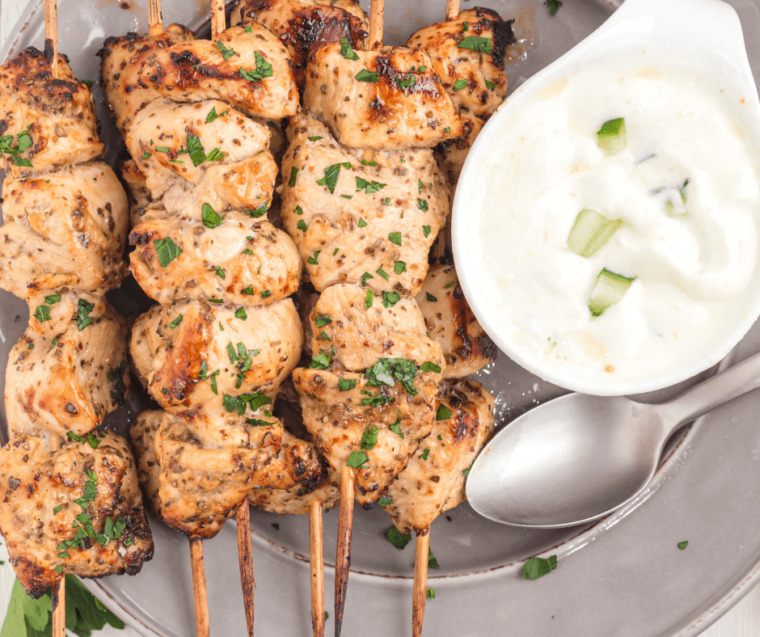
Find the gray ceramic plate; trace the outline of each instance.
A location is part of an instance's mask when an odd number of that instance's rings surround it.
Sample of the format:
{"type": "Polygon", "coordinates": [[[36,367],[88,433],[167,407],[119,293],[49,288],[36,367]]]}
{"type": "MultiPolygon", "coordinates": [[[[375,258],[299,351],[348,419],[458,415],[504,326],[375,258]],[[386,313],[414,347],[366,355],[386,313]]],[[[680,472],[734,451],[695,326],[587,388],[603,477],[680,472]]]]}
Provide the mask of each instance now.
{"type": "MultiPolygon", "coordinates": [[[[436,599],[428,601],[424,633],[444,637],[506,634],[524,637],[692,636],[704,629],[741,598],[757,580],[760,549],[760,428],[756,425],[760,396],[756,392],[720,409],[678,437],[652,486],[624,509],[591,528],[546,532],[507,528],[480,518],[465,504],[433,523],[431,546],[442,568],[431,572],[429,586],[436,588],[436,599]],[[558,570],[536,582],[521,579],[522,561],[541,552],[559,555],[558,570]],[[682,540],[690,541],[686,551],[676,547],[682,540]]],[[[344,629],[346,637],[410,635],[413,544],[399,552],[382,535],[391,522],[381,509],[368,512],[356,508],[353,559],[344,629]]],[[[113,611],[145,636],[186,637],[195,633],[188,545],[185,538],[154,521],[155,557],[138,577],[113,577],[88,584],[113,611]]],[[[256,588],[256,634],[285,637],[310,635],[307,518],[285,517],[252,511],[256,588]]],[[[105,37],[132,30],[147,31],[146,0],[59,0],[60,49],[70,56],[75,71],[82,79],[99,77],[99,64],[95,54],[105,37]]],[[[567,0],[554,18],[540,0],[477,0],[508,17],[535,14],[540,34],[539,46],[509,71],[512,88],[580,41],[610,14],[614,6],[599,0],[567,0]]],[[[246,634],[239,582],[233,521],[215,539],[205,543],[212,635],[230,637],[246,634]]],[[[502,355],[498,362],[477,376],[497,397],[500,426],[532,406],[560,394],[560,390],[533,377],[502,355]]],[[[444,18],[444,0],[387,0],[386,42],[399,45],[415,29],[444,18]]],[[[23,331],[29,316],[23,303],[7,293],[0,293],[0,374],[4,373],[8,352],[23,331]]],[[[42,43],[42,0],[37,0],[0,55],[2,59],[28,45],[42,43]]],[[[742,19],[757,75],[760,81],[760,1],[732,0],[742,19]]],[[[164,18],[197,28],[207,20],[208,0],[164,0],[164,18]]],[[[337,512],[325,515],[327,610],[331,612],[337,512]]],[[[146,306],[133,282],[108,296],[119,311],[132,315],[146,306]]],[[[120,431],[139,408],[141,397],[133,394],[129,407],[109,417],[108,425],[120,431]]],[[[734,352],[739,360],[760,350],[760,326],[756,326],[734,352]]],[[[121,147],[101,104],[100,111],[111,159],[116,159],[121,147]]],[[[644,399],[658,400],[678,391],[674,388],[644,399]]]]}

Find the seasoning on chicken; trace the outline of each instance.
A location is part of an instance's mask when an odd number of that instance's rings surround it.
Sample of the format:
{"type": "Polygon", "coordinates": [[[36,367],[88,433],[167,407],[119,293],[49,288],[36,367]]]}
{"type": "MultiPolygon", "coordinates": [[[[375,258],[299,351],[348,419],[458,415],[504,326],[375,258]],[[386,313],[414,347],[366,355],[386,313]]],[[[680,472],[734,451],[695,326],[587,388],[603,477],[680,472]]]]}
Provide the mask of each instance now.
{"type": "Polygon", "coordinates": [[[177,102],[200,102],[212,99],[220,100],[250,116],[276,119],[296,115],[299,105],[299,96],[291,68],[292,61],[285,47],[273,33],[257,23],[234,27],[223,32],[216,41],[198,40],[180,43],[157,51],[147,59],[139,79],[139,84],[177,102]]]}
{"type": "Polygon", "coordinates": [[[176,414],[184,411],[201,410],[210,418],[221,421],[227,418],[229,397],[262,392],[273,400],[280,385],[298,363],[303,343],[301,323],[292,300],[287,299],[267,306],[216,304],[200,301],[179,302],[175,305],[156,306],[136,319],[133,329],[130,350],[137,373],[153,398],[164,408],[176,414]]]}
{"type": "Polygon", "coordinates": [[[386,495],[393,503],[384,506],[396,526],[402,533],[409,533],[413,530],[419,533],[425,533],[435,518],[465,500],[465,477],[474,459],[493,433],[494,427],[494,397],[478,383],[464,379],[443,381],[436,402],[436,417],[430,434],[420,442],[418,449],[405,468],[388,488],[386,495]]]}
{"type": "Polygon", "coordinates": [[[283,434],[281,447],[278,456],[263,469],[258,477],[263,487],[253,492],[249,498],[250,502],[267,500],[261,492],[288,492],[292,498],[299,494],[311,493],[315,489],[320,487],[327,478],[327,465],[319,456],[317,449],[314,444],[301,439],[285,430],[283,434]]]}
{"type": "Polygon", "coordinates": [[[109,306],[103,298],[60,289],[42,291],[30,297],[30,323],[23,335],[10,352],[6,371],[5,406],[10,438],[24,434],[47,438],[70,435],[83,436],[102,423],[104,417],[123,403],[129,384],[126,345],[128,330],[124,319],[109,306]]]}
{"type": "Polygon", "coordinates": [[[177,44],[194,40],[194,34],[184,26],[173,24],[157,37],[130,32],[123,36],[107,38],[98,54],[101,58],[101,69],[102,85],[105,90],[110,111],[117,127],[125,137],[135,115],[159,95],[157,91],[142,87],[138,81],[146,61],[160,51],[177,44]]]}
{"type": "Polygon", "coordinates": [[[148,206],[153,202],[152,195],[147,187],[146,178],[133,159],[123,161],[120,167],[120,172],[122,179],[126,185],[129,204],[130,222],[130,228],[138,225],[147,211],[148,206]]]}
{"type": "Polygon", "coordinates": [[[294,63],[294,75],[299,88],[303,88],[306,80],[305,71],[310,53],[330,43],[340,43],[344,39],[353,49],[364,49],[363,41],[368,35],[368,21],[357,0],[240,0],[231,15],[231,24],[244,24],[260,23],[278,36],[287,49],[294,63]]]}
{"type": "Polygon", "coordinates": [[[303,100],[304,108],[328,126],[338,141],[345,146],[383,150],[395,150],[429,147],[462,134],[462,122],[448,94],[437,78],[428,53],[393,47],[385,47],[375,51],[348,50],[340,44],[330,44],[310,54],[303,100]]]}
{"type": "Polygon", "coordinates": [[[324,291],[311,315],[314,356],[309,369],[299,368],[293,372],[294,384],[301,397],[304,423],[318,448],[334,470],[339,472],[346,462],[356,470],[356,499],[365,506],[377,500],[391,481],[404,467],[416,449],[418,441],[429,433],[434,415],[433,405],[444,364],[439,346],[425,335],[424,321],[413,299],[405,298],[390,304],[355,286],[339,284],[324,291]]]}
{"type": "Polygon", "coordinates": [[[72,439],[53,452],[43,439],[28,434],[12,437],[11,442],[0,450],[0,490],[3,504],[0,508],[0,530],[4,537],[14,571],[29,595],[36,599],[63,577],[63,572],[86,577],[99,577],[114,573],[136,574],[153,554],[153,543],[143,507],[133,458],[125,440],[109,432],[97,432],[80,441],[72,439]]]}
{"type": "Polygon", "coordinates": [[[143,109],[135,118],[126,136],[127,146],[139,170],[145,177],[147,187],[154,201],[161,200],[168,213],[191,215],[199,220],[208,208],[220,215],[231,209],[247,210],[257,218],[264,215],[271,201],[278,167],[269,151],[270,133],[267,127],[255,122],[217,99],[185,105],[160,98],[143,109]]]}
{"type": "Polygon", "coordinates": [[[299,484],[287,489],[265,488],[253,491],[249,498],[249,502],[252,506],[265,511],[282,515],[301,515],[309,513],[309,507],[312,502],[320,502],[323,509],[330,510],[338,507],[340,502],[340,475],[327,466],[327,477],[312,490],[306,489],[299,484]]]}
{"type": "Polygon", "coordinates": [[[373,152],[350,149],[337,143],[327,128],[311,116],[294,118],[289,133],[291,140],[283,162],[284,185],[282,195],[282,214],[285,228],[297,243],[312,283],[319,292],[339,282],[367,285],[379,293],[392,294],[417,294],[428,269],[427,254],[449,211],[449,195],[447,185],[429,149],[373,152]]]}
{"type": "Polygon", "coordinates": [[[37,290],[47,290],[64,286],[85,292],[102,293],[119,285],[127,272],[122,259],[126,237],[128,218],[127,199],[118,179],[109,166],[100,162],[93,162],[68,167],[44,176],[19,178],[7,177],[3,184],[3,212],[4,224],[0,229],[0,286],[23,298],[37,290]]]}
{"type": "Polygon", "coordinates": [[[457,138],[441,145],[444,167],[452,183],[456,183],[468,151],[485,122],[496,110],[506,96],[507,88],[507,78],[504,68],[507,47],[517,42],[512,27],[514,20],[505,21],[494,11],[482,7],[460,12],[456,19],[428,26],[415,32],[406,43],[412,49],[426,51],[429,55],[434,69],[462,117],[464,124],[462,132],[457,138]]]}
{"type": "Polygon", "coordinates": [[[198,419],[192,414],[185,418],[160,411],[143,411],[131,426],[130,432],[140,463],[140,480],[154,514],[171,527],[186,534],[191,538],[210,538],[218,533],[226,520],[233,516],[241,503],[257,485],[254,477],[258,468],[269,463],[279,450],[283,429],[280,421],[268,415],[260,403],[253,411],[253,419],[224,422],[224,426],[210,419],[198,419]]]}
{"type": "Polygon", "coordinates": [[[0,148],[6,171],[14,177],[45,172],[95,159],[103,154],[103,145],[99,139],[92,97],[89,88],[75,78],[65,56],[58,55],[58,75],[54,79],[51,65],[42,51],[29,47],[0,67],[0,148]]]}
{"type": "Polygon", "coordinates": [[[480,325],[466,301],[454,267],[450,265],[438,265],[430,268],[421,290],[415,297],[425,321],[427,332],[442,348],[446,366],[443,372],[443,378],[462,378],[477,371],[495,360],[497,353],[496,346],[480,325]]]}

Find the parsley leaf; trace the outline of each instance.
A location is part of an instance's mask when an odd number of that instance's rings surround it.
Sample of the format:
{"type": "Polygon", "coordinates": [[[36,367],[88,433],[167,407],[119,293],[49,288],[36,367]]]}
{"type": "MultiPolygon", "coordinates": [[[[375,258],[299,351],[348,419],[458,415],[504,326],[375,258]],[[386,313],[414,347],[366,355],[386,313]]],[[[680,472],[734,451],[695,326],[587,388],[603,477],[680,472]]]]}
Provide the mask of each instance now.
{"type": "Polygon", "coordinates": [[[361,450],[372,450],[377,443],[377,437],[379,429],[375,426],[369,424],[363,433],[361,440],[361,450]]]}
{"type": "Polygon", "coordinates": [[[265,200],[258,208],[254,209],[247,209],[246,212],[250,217],[255,218],[259,218],[267,214],[267,207],[270,200],[265,200]]]}
{"type": "Polygon", "coordinates": [[[431,362],[425,362],[421,367],[422,371],[430,372],[441,373],[441,367],[431,362]]]}
{"type": "Polygon", "coordinates": [[[417,203],[418,207],[421,211],[427,211],[429,207],[428,204],[427,200],[426,200],[419,198],[417,203]]]}
{"type": "Polygon", "coordinates": [[[466,88],[467,84],[468,84],[467,80],[461,79],[457,79],[453,85],[453,89],[455,92],[460,90],[466,88]]]}
{"type": "Polygon", "coordinates": [[[334,194],[342,164],[338,163],[326,167],[324,173],[324,177],[316,182],[318,185],[327,186],[330,192],[334,194]]]}
{"type": "Polygon", "coordinates": [[[398,358],[380,358],[374,365],[365,371],[368,386],[379,387],[383,385],[393,387],[396,382],[400,382],[406,391],[413,396],[419,392],[414,386],[414,381],[417,375],[418,369],[414,362],[410,360],[398,358]]]}
{"type": "Polygon", "coordinates": [[[367,222],[362,218],[360,218],[358,224],[357,224],[359,228],[367,226],[367,222]]]}
{"type": "Polygon", "coordinates": [[[62,298],[60,294],[54,294],[56,295],[51,295],[45,296],[44,300],[46,304],[52,305],[57,303],[61,301],[61,297],[62,298]]]}
{"type": "Polygon", "coordinates": [[[436,415],[436,420],[443,420],[450,419],[453,415],[449,408],[445,404],[440,404],[437,410],[436,415]]]}
{"type": "Polygon", "coordinates": [[[177,327],[181,322],[183,318],[183,314],[179,314],[168,326],[169,328],[173,329],[177,327]]]}
{"type": "Polygon", "coordinates": [[[155,240],[154,244],[159,260],[161,266],[166,267],[183,252],[175,243],[171,237],[167,237],[161,239],[155,240]]]}
{"type": "Polygon", "coordinates": [[[33,315],[38,321],[43,322],[51,320],[50,312],[50,308],[45,305],[39,305],[36,309],[33,315]]]}
{"type": "Polygon", "coordinates": [[[96,320],[88,315],[94,309],[94,305],[81,298],[78,301],[77,319],[76,319],[78,328],[80,332],[96,320]]]}
{"type": "Polygon", "coordinates": [[[357,383],[357,379],[351,379],[339,378],[338,383],[339,390],[342,392],[349,391],[355,388],[357,383]]]}
{"type": "Polygon", "coordinates": [[[423,232],[425,237],[427,237],[430,235],[431,231],[431,226],[429,225],[423,225],[423,232]]]}
{"type": "Polygon", "coordinates": [[[381,183],[374,181],[370,182],[362,178],[357,176],[356,179],[356,193],[364,190],[365,194],[373,194],[384,188],[388,184],[381,183]]]}
{"type": "Polygon", "coordinates": [[[208,228],[213,229],[221,225],[226,217],[226,214],[221,216],[207,203],[202,204],[202,223],[208,228]]]}
{"type": "Polygon", "coordinates": [[[678,547],[680,550],[684,550],[687,546],[688,545],[688,541],[678,542],[678,547]]]}
{"type": "MultiPolygon", "coordinates": [[[[490,55],[492,54],[491,39],[475,36],[467,36],[458,44],[458,48],[473,50],[473,51],[490,55]]],[[[551,2],[558,0],[549,0],[551,2]]]]}
{"type": "Polygon", "coordinates": [[[292,167],[288,185],[291,187],[294,187],[296,183],[297,176],[300,170],[300,169],[296,167],[292,167]]]}
{"type": "Polygon", "coordinates": [[[368,457],[366,453],[355,451],[351,453],[346,461],[346,466],[354,468],[360,468],[364,463],[368,462],[368,457]]]}
{"type": "Polygon", "coordinates": [[[559,0],[547,0],[546,3],[549,10],[550,16],[554,16],[562,5],[562,2],[559,0]]]}
{"type": "Polygon", "coordinates": [[[208,123],[211,123],[217,119],[218,115],[214,106],[211,110],[208,114],[205,121],[208,123]]]}
{"type": "Polygon", "coordinates": [[[393,232],[389,234],[389,240],[393,243],[399,246],[403,245],[402,244],[402,237],[401,232],[393,232]]]}
{"type": "Polygon", "coordinates": [[[378,501],[379,506],[389,506],[393,504],[393,502],[391,498],[387,496],[381,496],[378,501]]]}
{"type": "Polygon", "coordinates": [[[346,38],[340,38],[341,48],[341,53],[344,58],[351,60],[359,60],[360,58],[357,53],[353,50],[351,45],[346,38]]]}
{"type": "Polygon", "coordinates": [[[358,81],[376,83],[379,81],[379,74],[376,72],[372,72],[366,69],[362,69],[354,78],[358,81]]]}
{"type": "Polygon", "coordinates": [[[204,162],[207,158],[200,139],[198,135],[188,134],[186,142],[188,152],[194,166],[197,167],[204,162]]]}
{"type": "Polygon", "coordinates": [[[549,573],[557,567],[557,555],[553,555],[548,558],[532,557],[524,564],[523,571],[523,578],[533,580],[537,579],[549,573]]]}
{"type": "Polygon", "coordinates": [[[440,567],[439,563],[435,557],[429,549],[428,560],[428,567],[434,569],[439,569],[440,567]]]}
{"type": "Polygon", "coordinates": [[[227,48],[221,40],[217,40],[217,46],[221,52],[223,56],[225,63],[228,59],[237,53],[233,50],[227,48]]]}
{"type": "Polygon", "coordinates": [[[386,530],[385,534],[387,538],[397,549],[402,550],[410,543],[412,539],[411,534],[403,534],[394,526],[386,530]]]}
{"type": "MultiPolygon", "coordinates": [[[[374,293],[372,289],[368,289],[365,298],[365,308],[367,308],[368,309],[372,307],[374,300],[374,293]]],[[[375,278],[373,277],[369,276],[371,277],[369,278],[375,278]]]]}
{"type": "MultiPolygon", "coordinates": [[[[272,65],[257,51],[255,51],[254,55],[256,63],[256,68],[250,72],[241,67],[240,69],[240,73],[244,79],[253,82],[262,80],[273,75],[272,65]]],[[[490,49],[490,40],[488,44],[490,49]]]]}
{"type": "Polygon", "coordinates": [[[316,326],[320,328],[325,326],[333,322],[329,314],[324,315],[320,315],[315,318],[315,322],[316,326]]]}
{"type": "Polygon", "coordinates": [[[388,309],[394,306],[401,298],[399,293],[394,291],[392,292],[387,292],[383,291],[382,294],[383,303],[384,307],[388,309]]]}

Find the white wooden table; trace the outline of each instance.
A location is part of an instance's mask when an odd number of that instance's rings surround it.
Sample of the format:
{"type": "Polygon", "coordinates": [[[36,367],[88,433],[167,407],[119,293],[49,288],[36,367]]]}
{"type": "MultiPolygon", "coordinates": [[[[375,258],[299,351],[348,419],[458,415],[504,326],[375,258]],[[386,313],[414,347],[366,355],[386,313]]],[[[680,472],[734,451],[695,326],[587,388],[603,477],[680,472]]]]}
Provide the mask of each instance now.
{"type": "MultiPolygon", "coordinates": [[[[760,637],[760,587],[756,587],[752,592],[724,617],[702,634],[705,637],[760,637]]],[[[23,14],[31,0],[0,0],[0,46],[3,45],[18,17],[23,14]]],[[[0,625],[4,617],[14,578],[13,572],[8,563],[6,550],[4,544],[0,549],[0,561],[5,562],[0,568],[0,625]]],[[[138,637],[137,633],[129,629],[122,631],[107,629],[97,635],[100,637],[138,637]]]]}

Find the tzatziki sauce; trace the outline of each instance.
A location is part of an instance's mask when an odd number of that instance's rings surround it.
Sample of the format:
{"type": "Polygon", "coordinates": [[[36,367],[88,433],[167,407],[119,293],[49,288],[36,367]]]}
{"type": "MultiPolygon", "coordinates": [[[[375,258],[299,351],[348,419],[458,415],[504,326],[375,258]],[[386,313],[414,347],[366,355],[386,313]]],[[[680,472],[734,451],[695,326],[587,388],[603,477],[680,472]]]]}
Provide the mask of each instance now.
{"type": "Polygon", "coordinates": [[[609,60],[562,77],[536,92],[530,100],[489,135],[498,136],[500,153],[486,168],[480,241],[488,288],[518,360],[538,360],[543,368],[553,367],[566,377],[577,373],[591,383],[614,384],[667,376],[691,362],[695,363],[735,328],[742,298],[756,273],[760,217],[760,162],[735,114],[742,104],[728,104],[721,88],[685,71],[683,66],[668,68],[643,55],[641,59],[609,60]]]}

